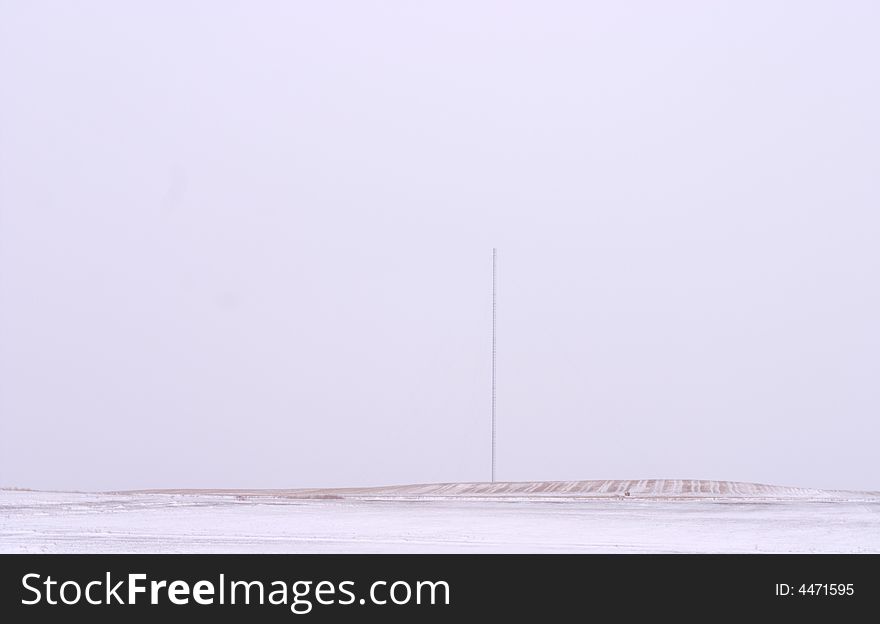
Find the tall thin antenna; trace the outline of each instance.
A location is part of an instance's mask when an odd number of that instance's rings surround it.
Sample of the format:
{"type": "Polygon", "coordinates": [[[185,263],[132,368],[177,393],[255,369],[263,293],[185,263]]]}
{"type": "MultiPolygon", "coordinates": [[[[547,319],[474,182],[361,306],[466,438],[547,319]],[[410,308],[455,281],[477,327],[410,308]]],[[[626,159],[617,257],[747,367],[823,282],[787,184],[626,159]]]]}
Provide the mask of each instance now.
{"type": "Polygon", "coordinates": [[[492,254],[492,337],[491,386],[491,481],[494,483],[496,479],[496,329],[497,325],[496,321],[497,301],[497,250],[493,247],[492,254]]]}

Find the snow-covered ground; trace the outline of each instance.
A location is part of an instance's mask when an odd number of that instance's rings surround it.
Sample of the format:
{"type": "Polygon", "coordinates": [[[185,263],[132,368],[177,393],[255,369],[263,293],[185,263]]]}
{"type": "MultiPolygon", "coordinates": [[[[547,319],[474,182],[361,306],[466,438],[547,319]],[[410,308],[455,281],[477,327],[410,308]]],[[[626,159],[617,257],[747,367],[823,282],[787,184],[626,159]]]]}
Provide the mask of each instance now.
{"type": "Polygon", "coordinates": [[[867,492],[834,492],[727,482],[654,480],[429,485],[327,490],[181,491],[74,493],[0,490],[0,552],[289,552],[294,553],[437,552],[880,552],[880,494],[867,492]]]}

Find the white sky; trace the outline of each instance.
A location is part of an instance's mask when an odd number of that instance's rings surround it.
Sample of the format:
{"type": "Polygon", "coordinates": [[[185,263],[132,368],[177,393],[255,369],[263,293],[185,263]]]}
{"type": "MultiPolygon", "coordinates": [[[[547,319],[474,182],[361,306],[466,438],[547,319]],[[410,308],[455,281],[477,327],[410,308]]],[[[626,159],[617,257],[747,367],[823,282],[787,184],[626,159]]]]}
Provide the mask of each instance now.
{"type": "Polygon", "coordinates": [[[821,487],[880,489],[877,459],[880,349],[880,210],[879,3],[864,2],[361,2],[0,1],[0,485],[51,488],[332,486],[489,478],[489,323],[491,247],[499,247],[499,478],[505,480],[619,478],[716,478],[821,487]]]}

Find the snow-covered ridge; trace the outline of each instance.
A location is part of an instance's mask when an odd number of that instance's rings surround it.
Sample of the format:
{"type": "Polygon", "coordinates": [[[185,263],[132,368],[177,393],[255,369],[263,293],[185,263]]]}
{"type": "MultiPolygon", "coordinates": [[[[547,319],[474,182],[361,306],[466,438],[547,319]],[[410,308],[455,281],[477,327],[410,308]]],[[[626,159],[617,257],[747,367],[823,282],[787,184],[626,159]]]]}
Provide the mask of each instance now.
{"type": "Polygon", "coordinates": [[[880,497],[879,492],[860,492],[789,487],[742,482],[704,480],[649,479],[645,480],[597,480],[563,481],[446,483],[351,488],[257,489],[141,490],[140,493],[195,494],[233,495],[242,497],[317,498],[337,499],[410,498],[561,498],[607,499],[611,498],[670,499],[717,498],[723,499],[822,500],[848,500],[880,497]]]}

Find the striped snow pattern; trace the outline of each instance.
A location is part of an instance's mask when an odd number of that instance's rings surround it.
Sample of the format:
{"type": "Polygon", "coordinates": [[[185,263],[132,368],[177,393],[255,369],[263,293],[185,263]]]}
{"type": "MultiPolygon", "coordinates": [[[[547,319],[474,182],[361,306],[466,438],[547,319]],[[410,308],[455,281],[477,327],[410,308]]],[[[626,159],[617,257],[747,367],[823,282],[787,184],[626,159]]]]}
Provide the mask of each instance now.
{"type": "Polygon", "coordinates": [[[268,496],[292,498],[434,498],[440,497],[473,498],[628,498],[679,499],[695,498],[802,499],[845,499],[866,496],[873,497],[878,493],[836,491],[727,481],[667,479],[648,479],[644,480],[591,480],[569,481],[446,483],[350,488],[239,490],[149,490],[153,492],[176,493],[206,493],[245,496],[268,496]]]}
{"type": "Polygon", "coordinates": [[[799,498],[826,497],[833,493],[812,489],[774,486],[750,483],[700,480],[651,480],[606,480],[527,482],[458,483],[414,485],[367,488],[349,488],[334,490],[303,490],[302,494],[323,492],[337,494],[341,496],[395,496],[514,497],[528,496],[565,497],[624,497],[628,496],[651,497],[739,497],[799,498]]]}

